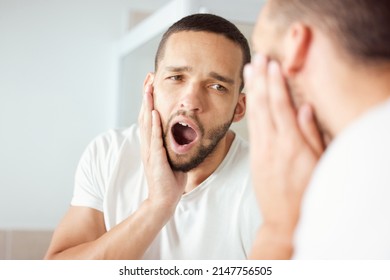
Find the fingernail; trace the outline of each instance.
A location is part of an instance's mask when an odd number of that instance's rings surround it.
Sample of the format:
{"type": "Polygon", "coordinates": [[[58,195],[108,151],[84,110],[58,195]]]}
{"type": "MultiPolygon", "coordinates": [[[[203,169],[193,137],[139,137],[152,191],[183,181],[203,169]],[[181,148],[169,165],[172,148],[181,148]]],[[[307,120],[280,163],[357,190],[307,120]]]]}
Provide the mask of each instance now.
{"type": "Polygon", "coordinates": [[[256,67],[263,66],[266,62],[266,58],[265,56],[258,53],[256,53],[253,58],[253,62],[256,67]]]}
{"type": "Polygon", "coordinates": [[[269,74],[274,75],[278,75],[279,73],[279,66],[277,62],[275,61],[270,61],[268,68],[269,74]]]}

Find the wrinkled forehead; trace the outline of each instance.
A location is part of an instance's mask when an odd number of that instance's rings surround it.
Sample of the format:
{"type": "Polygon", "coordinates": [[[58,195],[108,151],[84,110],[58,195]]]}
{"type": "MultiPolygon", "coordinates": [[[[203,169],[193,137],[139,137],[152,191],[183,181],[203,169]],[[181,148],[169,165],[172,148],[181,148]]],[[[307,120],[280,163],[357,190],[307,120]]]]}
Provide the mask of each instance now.
{"type": "Polygon", "coordinates": [[[226,72],[231,75],[239,75],[241,71],[243,60],[243,55],[240,46],[229,39],[222,35],[208,32],[188,31],[183,31],[172,34],[168,39],[162,58],[159,64],[159,68],[168,65],[173,66],[190,66],[196,69],[207,69],[208,71],[212,69],[217,72],[226,72]]]}

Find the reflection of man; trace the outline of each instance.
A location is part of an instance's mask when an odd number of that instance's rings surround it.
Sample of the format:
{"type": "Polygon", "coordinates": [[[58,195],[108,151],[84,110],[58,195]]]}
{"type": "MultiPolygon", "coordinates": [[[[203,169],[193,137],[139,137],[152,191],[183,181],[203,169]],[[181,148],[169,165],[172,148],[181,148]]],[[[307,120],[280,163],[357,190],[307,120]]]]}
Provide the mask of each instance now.
{"type": "Polygon", "coordinates": [[[253,38],[255,51],[260,53],[244,71],[248,87],[248,111],[252,154],[251,161],[257,197],[260,203],[264,222],[257,237],[253,253],[253,258],[302,258],[367,259],[390,258],[390,101],[390,6],[389,1],[353,0],[334,1],[312,0],[269,0],[260,15],[253,38]],[[322,136],[327,136],[331,141],[322,157],[322,138],[317,131],[313,111],[317,118],[322,136]],[[293,109],[288,94],[289,90],[298,109],[293,109]],[[301,199],[308,184],[309,186],[301,208],[301,199]]]}
{"type": "Polygon", "coordinates": [[[247,257],[259,223],[256,202],[250,185],[248,151],[246,143],[229,129],[231,123],[241,120],[245,113],[245,96],[241,92],[243,85],[242,73],[243,65],[250,61],[249,47],[245,38],[233,24],[217,16],[205,14],[188,16],[174,24],[163,36],[156,57],[156,72],[146,76],[144,100],[139,117],[139,127],[134,125],[127,129],[107,132],[91,143],[81,159],[76,176],[76,184],[71,208],[56,231],[46,258],[66,258],[129,259],[135,258],[158,259],[242,259],[247,257]]]}

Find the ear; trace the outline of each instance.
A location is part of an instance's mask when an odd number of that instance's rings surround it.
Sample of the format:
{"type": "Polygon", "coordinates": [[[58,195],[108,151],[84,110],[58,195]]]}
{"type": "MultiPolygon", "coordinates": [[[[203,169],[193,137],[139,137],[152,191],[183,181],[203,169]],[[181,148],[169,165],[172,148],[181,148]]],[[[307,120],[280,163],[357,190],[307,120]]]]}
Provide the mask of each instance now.
{"type": "Polygon", "coordinates": [[[237,122],[241,120],[245,115],[246,109],[246,96],[244,93],[240,93],[239,95],[237,104],[235,110],[233,120],[233,122],[237,122]]]}
{"type": "Polygon", "coordinates": [[[144,81],[143,88],[144,86],[144,92],[146,88],[146,86],[151,85],[153,88],[153,85],[155,74],[151,72],[149,72],[146,77],[144,81]]]}
{"type": "Polygon", "coordinates": [[[302,68],[305,63],[307,57],[311,42],[312,38],[312,33],[311,28],[301,22],[296,22],[291,25],[288,30],[284,42],[284,49],[285,57],[283,65],[283,72],[288,76],[292,76],[296,74],[302,68]]]}

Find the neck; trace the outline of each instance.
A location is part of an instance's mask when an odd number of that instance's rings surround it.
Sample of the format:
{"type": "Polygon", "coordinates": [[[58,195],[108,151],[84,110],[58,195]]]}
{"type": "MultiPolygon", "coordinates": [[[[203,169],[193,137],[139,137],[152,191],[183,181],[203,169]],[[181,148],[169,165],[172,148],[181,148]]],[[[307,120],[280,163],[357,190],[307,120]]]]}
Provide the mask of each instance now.
{"type": "Polygon", "coordinates": [[[390,97],[390,63],[385,63],[382,65],[359,62],[348,53],[334,40],[329,38],[328,34],[324,33],[320,30],[314,28],[310,47],[306,54],[305,64],[296,76],[295,81],[305,101],[310,103],[314,108],[318,120],[329,138],[335,137],[350,124],[367,111],[390,97]]]}
{"type": "Polygon", "coordinates": [[[331,138],[336,136],[350,124],[368,110],[381,103],[390,97],[390,68],[389,64],[381,66],[364,63],[358,63],[347,56],[332,43],[319,33],[316,42],[316,46],[312,47],[308,55],[307,62],[301,73],[296,79],[306,101],[312,104],[316,113],[316,117],[326,133],[331,138]]]}
{"type": "Polygon", "coordinates": [[[227,154],[236,135],[230,129],[226,134],[220,141],[213,152],[198,166],[187,173],[187,183],[185,189],[185,194],[193,190],[211,175],[218,167],[222,162],[227,154]]]}
{"type": "Polygon", "coordinates": [[[350,124],[364,113],[388,99],[390,96],[390,70],[385,71],[378,69],[359,69],[356,67],[351,71],[339,71],[334,77],[331,88],[326,89],[327,92],[322,92],[320,96],[330,96],[331,106],[328,106],[324,122],[332,136],[336,136],[350,124]]]}

